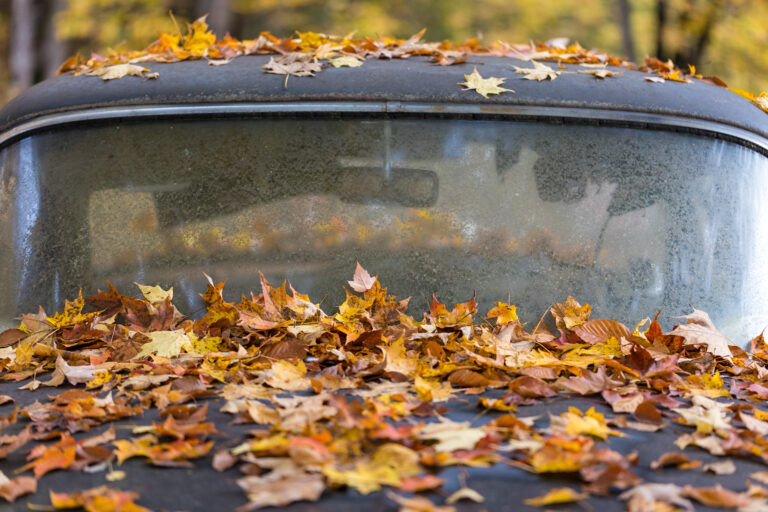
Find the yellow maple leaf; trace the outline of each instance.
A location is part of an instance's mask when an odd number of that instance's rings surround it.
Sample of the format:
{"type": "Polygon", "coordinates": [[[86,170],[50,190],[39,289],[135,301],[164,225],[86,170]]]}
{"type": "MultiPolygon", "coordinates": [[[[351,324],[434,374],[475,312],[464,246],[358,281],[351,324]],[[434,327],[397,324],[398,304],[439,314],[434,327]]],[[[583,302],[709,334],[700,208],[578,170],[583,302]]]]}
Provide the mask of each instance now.
{"type": "Polygon", "coordinates": [[[309,379],[305,378],[307,369],[303,361],[299,361],[296,365],[288,361],[279,360],[273,362],[271,367],[272,375],[265,383],[275,388],[286,390],[295,391],[307,389],[310,385],[309,379]]]}
{"type": "Polygon", "coordinates": [[[464,75],[466,81],[457,84],[465,86],[465,90],[474,90],[487,99],[489,94],[500,94],[504,92],[510,92],[514,93],[515,91],[511,89],[507,89],[499,86],[507,79],[494,77],[484,78],[478,73],[475,67],[472,74],[468,75],[464,75]]]}
{"type": "Polygon", "coordinates": [[[552,428],[565,431],[569,435],[573,436],[578,435],[589,435],[604,440],[608,435],[623,436],[620,432],[609,429],[605,421],[604,415],[595,411],[594,407],[583,413],[578,409],[574,407],[570,407],[568,411],[562,414],[558,417],[551,417],[551,424],[552,428]]]}
{"type": "Polygon", "coordinates": [[[163,290],[160,286],[149,286],[140,284],[135,282],[136,286],[139,288],[146,300],[153,304],[161,303],[168,299],[173,299],[173,286],[167,290],[163,290]]]}
{"type": "Polygon", "coordinates": [[[552,306],[551,311],[556,320],[557,327],[562,330],[570,329],[587,321],[591,313],[591,306],[588,304],[582,305],[570,296],[562,303],[557,303],[552,306]]]}
{"type": "Polygon", "coordinates": [[[172,358],[178,356],[183,348],[192,348],[191,340],[182,330],[174,331],[156,331],[145,334],[152,340],[143,345],[141,351],[132,359],[139,359],[148,355],[153,354],[167,358],[172,358]]]}
{"type": "Polygon", "coordinates": [[[392,371],[401,373],[405,375],[411,375],[418,367],[418,360],[413,358],[407,357],[404,344],[404,338],[401,337],[386,348],[380,347],[386,358],[386,371],[390,372],[392,371]]]}
{"type": "Polygon", "coordinates": [[[421,400],[426,401],[442,402],[452,399],[454,391],[450,383],[439,379],[425,379],[418,375],[417,375],[414,382],[414,386],[421,400]]]}
{"type": "Polygon", "coordinates": [[[418,453],[404,446],[390,442],[378,448],[371,460],[357,464],[355,468],[350,470],[340,470],[330,465],[323,467],[323,473],[332,484],[339,485],[346,485],[354,488],[364,495],[380,490],[382,485],[397,486],[403,478],[413,476],[421,472],[418,453]]]}
{"type": "Polygon", "coordinates": [[[507,324],[513,322],[518,321],[518,317],[516,313],[516,306],[507,304],[503,302],[496,302],[496,306],[488,312],[487,318],[496,318],[496,324],[499,325],[507,324]]]}
{"type": "Polygon", "coordinates": [[[201,57],[205,55],[210,47],[214,45],[216,41],[216,37],[213,33],[208,31],[208,27],[205,15],[194,22],[189,28],[189,33],[184,37],[183,49],[196,57],[201,57]]]}

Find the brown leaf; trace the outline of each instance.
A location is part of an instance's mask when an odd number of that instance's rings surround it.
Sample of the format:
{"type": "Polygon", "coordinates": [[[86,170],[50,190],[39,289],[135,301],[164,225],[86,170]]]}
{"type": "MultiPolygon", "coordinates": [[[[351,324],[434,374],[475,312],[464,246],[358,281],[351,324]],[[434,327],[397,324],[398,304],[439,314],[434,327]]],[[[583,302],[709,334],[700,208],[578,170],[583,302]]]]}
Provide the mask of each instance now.
{"type": "Polygon", "coordinates": [[[737,508],[749,505],[750,499],[744,495],[724,488],[719,485],[712,487],[697,488],[689,485],[683,486],[682,495],[686,497],[692,498],[706,506],[725,508],[737,508]]]}
{"type": "Polygon", "coordinates": [[[657,470],[669,466],[676,466],[680,469],[687,469],[701,465],[701,461],[691,461],[687,455],[679,451],[677,452],[666,452],[650,464],[651,469],[657,470]]]}
{"type": "Polygon", "coordinates": [[[460,369],[451,373],[448,380],[452,385],[460,387],[483,387],[488,385],[492,382],[482,374],[466,369],[460,369]]]}
{"type": "Polygon", "coordinates": [[[508,384],[508,388],[521,396],[527,398],[538,398],[555,396],[556,392],[545,382],[534,377],[528,376],[522,376],[514,379],[508,384]]]}
{"type": "Polygon", "coordinates": [[[37,491],[37,481],[34,477],[23,476],[11,479],[10,479],[0,471],[0,497],[9,502],[13,502],[20,496],[33,493],[37,491]]]}
{"type": "Polygon", "coordinates": [[[619,339],[623,337],[627,339],[632,335],[631,331],[623,324],[614,320],[600,319],[598,320],[590,320],[572,327],[571,330],[574,332],[584,341],[591,344],[601,343],[605,342],[612,337],[619,339]]]}
{"type": "Polygon", "coordinates": [[[317,501],[323,493],[325,486],[321,475],[300,472],[278,479],[269,479],[269,473],[266,477],[248,476],[240,479],[236,482],[247,494],[249,501],[246,505],[236,508],[237,512],[244,512],[265,507],[283,507],[297,501],[317,501]]]}
{"type": "Polygon", "coordinates": [[[730,459],[726,459],[726,460],[719,462],[710,463],[703,466],[703,471],[713,473],[717,475],[726,475],[735,473],[737,469],[735,463],[730,459]]]}
{"type": "Polygon", "coordinates": [[[635,416],[638,420],[657,425],[663,424],[663,418],[661,414],[651,401],[645,401],[638,405],[634,412],[635,416]]]}
{"type": "Polygon", "coordinates": [[[670,334],[683,337],[686,341],[687,345],[697,344],[706,346],[708,351],[715,355],[723,357],[730,360],[732,356],[730,349],[728,347],[731,341],[719,332],[706,312],[694,308],[693,313],[677,318],[683,318],[687,320],[686,324],[678,325],[670,334]]]}
{"type": "Polygon", "coordinates": [[[0,333],[0,348],[6,347],[12,345],[16,343],[27,336],[27,333],[19,329],[12,328],[14,329],[8,329],[0,333]]]}

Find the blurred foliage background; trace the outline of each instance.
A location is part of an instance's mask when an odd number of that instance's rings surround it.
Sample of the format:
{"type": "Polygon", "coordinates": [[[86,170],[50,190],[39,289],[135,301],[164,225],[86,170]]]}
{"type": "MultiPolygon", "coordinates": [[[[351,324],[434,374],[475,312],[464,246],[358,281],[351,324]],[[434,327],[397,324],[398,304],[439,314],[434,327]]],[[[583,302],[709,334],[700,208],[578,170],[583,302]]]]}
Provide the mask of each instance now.
{"type": "Polygon", "coordinates": [[[0,0],[0,104],[25,88],[52,75],[67,57],[75,52],[107,52],[111,48],[143,48],[155,39],[159,31],[176,31],[170,10],[179,25],[209,12],[208,22],[221,37],[227,32],[240,39],[255,38],[262,29],[283,37],[297,30],[341,34],[357,31],[358,36],[392,35],[406,37],[427,26],[426,40],[482,38],[488,44],[499,38],[513,43],[567,37],[589,48],[599,48],[637,62],[647,55],[673,60],[682,67],[692,64],[705,74],[718,76],[732,87],[759,92],[768,88],[768,2],[763,0],[353,0],[0,0]]]}

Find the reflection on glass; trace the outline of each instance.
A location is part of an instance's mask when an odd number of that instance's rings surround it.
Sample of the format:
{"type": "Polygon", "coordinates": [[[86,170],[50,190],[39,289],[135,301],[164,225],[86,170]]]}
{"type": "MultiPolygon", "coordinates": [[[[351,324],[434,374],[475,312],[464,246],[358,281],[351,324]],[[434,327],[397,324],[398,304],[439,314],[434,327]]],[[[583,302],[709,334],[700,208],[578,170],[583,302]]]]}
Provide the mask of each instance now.
{"type": "Polygon", "coordinates": [[[191,313],[199,308],[204,272],[228,282],[225,292],[232,299],[257,286],[259,269],[273,282],[286,278],[329,310],[343,298],[342,287],[358,260],[398,296],[413,295],[412,310],[422,309],[431,291],[447,302],[468,299],[476,290],[482,307],[507,298],[519,305],[523,319],[534,323],[550,303],[572,295],[592,304],[598,316],[637,321],[663,307],[668,316],[686,313],[691,305],[704,309],[739,343],[768,325],[767,276],[761,260],[768,231],[763,200],[768,189],[767,159],[740,146],[696,136],[630,129],[484,121],[267,119],[174,121],[69,129],[37,136],[5,149],[0,160],[0,232],[13,232],[27,219],[28,236],[13,235],[0,252],[1,318],[43,305],[47,309],[59,308],[64,297],[103,288],[107,279],[128,293],[134,281],[175,286],[178,305],[191,313]]]}

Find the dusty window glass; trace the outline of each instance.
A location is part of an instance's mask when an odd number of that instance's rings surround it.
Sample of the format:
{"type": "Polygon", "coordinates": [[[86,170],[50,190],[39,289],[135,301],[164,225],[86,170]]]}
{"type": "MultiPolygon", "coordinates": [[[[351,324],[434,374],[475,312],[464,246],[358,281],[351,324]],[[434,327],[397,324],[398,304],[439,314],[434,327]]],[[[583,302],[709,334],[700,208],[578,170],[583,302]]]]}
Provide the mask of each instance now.
{"type": "Polygon", "coordinates": [[[691,305],[708,311],[723,330],[741,343],[768,324],[768,273],[760,261],[768,243],[768,212],[762,198],[768,197],[767,158],[737,145],[699,136],[623,128],[463,120],[253,119],[235,120],[160,121],[62,129],[26,138],[0,151],[0,318],[6,323],[21,311],[61,308],[64,298],[105,288],[108,279],[126,294],[135,291],[133,282],[174,286],[177,304],[188,314],[199,310],[205,271],[216,280],[226,279],[225,296],[233,300],[257,286],[259,269],[274,283],[286,279],[329,311],[344,298],[342,288],[358,260],[397,296],[413,296],[411,310],[422,310],[433,291],[444,302],[467,300],[475,291],[483,309],[500,299],[518,304],[523,321],[535,322],[551,302],[572,295],[593,305],[596,317],[615,317],[631,323],[664,308],[666,317],[689,312],[691,305]]]}

